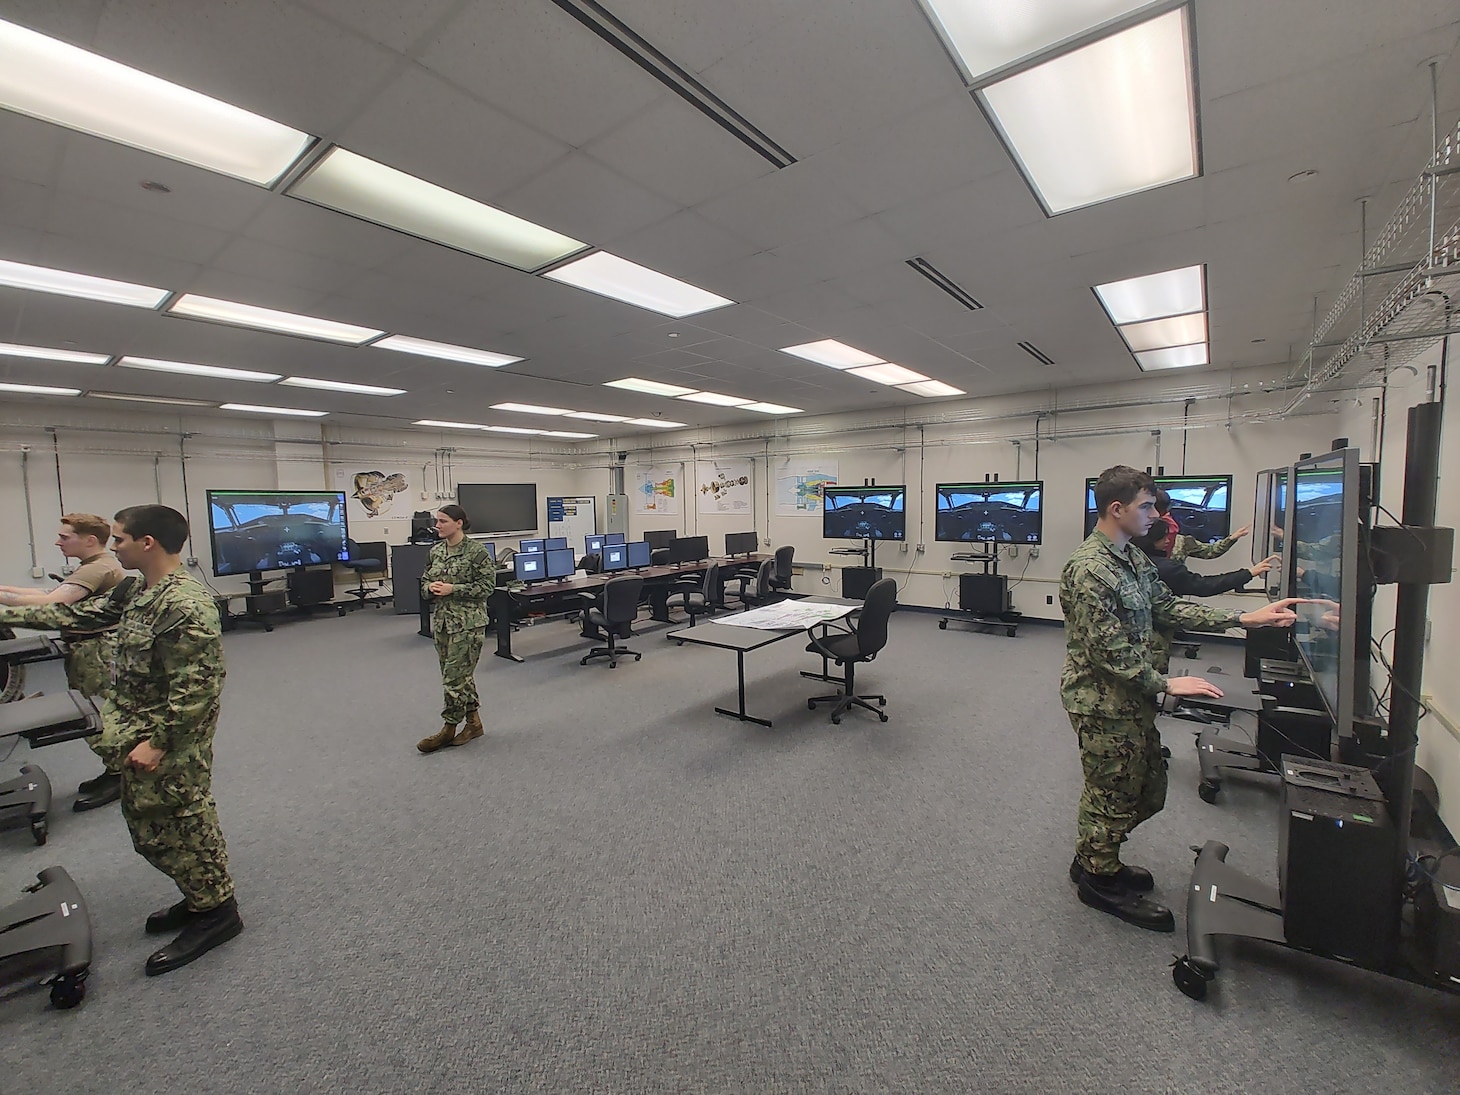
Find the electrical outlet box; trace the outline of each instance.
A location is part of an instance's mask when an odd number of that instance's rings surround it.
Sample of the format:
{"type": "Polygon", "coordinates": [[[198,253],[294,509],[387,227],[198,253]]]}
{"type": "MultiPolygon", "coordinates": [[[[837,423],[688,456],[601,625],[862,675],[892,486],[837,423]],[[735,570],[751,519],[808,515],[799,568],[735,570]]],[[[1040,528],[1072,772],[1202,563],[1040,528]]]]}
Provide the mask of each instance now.
{"type": "Polygon", "coordinates": [[[1039,558],[1040,550],[1038,546],[1031,546],[1029,550],[1029,556],[1031,560],[1039,558]]]}
{"type": "Polygon", "coordinates": [[[383,526],[382,530],[382,534],[389,536],[390,532],[389,526],[383,526]]]}
{"type": "Polygon", "coordinates": [[[925,544],[919,542],[916,546],[916,552],[920,554],[926,551],[925,544]]]}
{"type": "Polygon", "coordinates": [[[1046,600],[1047,605],[1053,605],[1054,599],[1052,595],[1047,595],[1046,600]]]}
{"type": "Polygon", "coordinates": [[[45,571],[43,567],[37,566],[31,568],[31,577],[34,579],[39,579],[45,577],[45,571]]]}
{"type": "Polygon", "coordinates": [[[1007,546],[1008,558],[1017,558],[1019,553],[1019,548],[1017,544],[1007,546]]]}
{"type": "Polygon", "coordinates": [[[429,499],[428,491],[422,490],[420,493],[420,500],[425,501],[429,499]]]}
{"type": "Polygon", "coordinates": [[[186,564],[190,567],[198,567],[198,561],[197,557],[188,557],[186,560],[186,564]]]}
{"type": "Polygon", "coordinates": [[[899,541],[898,548],[900,553],[906,553],[909,549],[909,544],[905,541],[899,541]]]}
{"type": "Polygon", "coordinates": [[[945,571],[942,576],[945,580],[950,579],[954,577],[954,573],[950,571],[945,571]]]}

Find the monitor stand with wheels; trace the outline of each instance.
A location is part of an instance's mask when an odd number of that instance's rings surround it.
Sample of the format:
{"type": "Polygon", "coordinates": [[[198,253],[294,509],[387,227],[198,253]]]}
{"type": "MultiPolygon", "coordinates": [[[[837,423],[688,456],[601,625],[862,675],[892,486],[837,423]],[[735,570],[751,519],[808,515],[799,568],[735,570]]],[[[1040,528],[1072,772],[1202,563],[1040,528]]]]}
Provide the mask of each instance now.
{"type": "Polygon", "coordinates": [[[982,572],[960,574],[958,616],[948,615],[941,618],[938,625],[940,630],[947,630],[950,619],[957,619],[980,629],[1003,629],[1007,637],[1015,637],[1022,614],[1010,608],[1007,577],[998,572],[998,546],[990,544],[985,551],[952,554],[950,560],[982,564],[982,572]]]}
{"type": "Polygon", "coordinates": [[[0,909],[0,988],[6,989],[30,982],[50,985],[50,1003],[58,1009],[70,1009],[81,1003],[92,957],[92,934],[86,902],[67,872],[57,865],[40,871],[36,882],[24,888],[26,896],[0,909]]]}

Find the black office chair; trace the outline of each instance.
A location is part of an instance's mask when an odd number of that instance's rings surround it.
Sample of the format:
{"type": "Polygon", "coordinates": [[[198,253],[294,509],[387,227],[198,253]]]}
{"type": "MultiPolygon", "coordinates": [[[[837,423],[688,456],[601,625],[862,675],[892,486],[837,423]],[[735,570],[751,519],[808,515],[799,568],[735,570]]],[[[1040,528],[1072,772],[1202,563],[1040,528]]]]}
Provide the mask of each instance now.
{"type": "Polygon", "coordinates": [[[819,635],[813,634],[806,651],[818,654],[844,668],[844,679],[840,681],[841,691],[837,694],[808,698],[808,708],[814,710],[821,702],[836,702],[831,717],[832,724],[840,724],[842,712],[853,706],[864,708],[878,715],[881,722],[888,722],[888,716],[878,708],[886,705],[886,697],[879,694],[855,694],[855,664],[873,660],[886,644],[888,636],[888,621],[896,606],[897,585],[895,579],[885,578],[873,584],[864,602],[854,631],[835,633],[825,630],[819,635]],[[871,700],[876,700],[879,706],[872,706],[871,700]]]}
{"type": "Polygon", "coordinates": [[[602,572],[602,558],[600,554],[595,552],[587,554],[578,560],[576,569],[582,571],[587,574],[596,574],[602,572]]]}
{"type": "Polygon", "coordinates": [[[774,564],[775,572],[771,579],[770,588],[773,592],[789,592],[792,588],[792,564],[795,550],[794,546],[788,545],[777,549],[774,554],[774,564]]]}
{"type": "Polygon", "coordinates": [[[651,565],[655,566],[666,565],[670,564],[671,551],[667,548],[655,549],[651,551],[651,565]]]}
{"type": "Polygon", "coordinates": [[[669,608],[681,607],[690,619],[690,626],[695,627],[698,616],[711,614],[718,609],[724,607],[723,590],[718,563],[711,563],[704,573],[702,581],[681,582],[672,587],[671,592],[665,601],[669,608]]]}
{"type": "Polygon", "coordinates": [[[587,665],[590,660],[597,657],[608,657],[610,668],[615,668],[620,655],[632,655],[636,661],[641,660],[642,654],[616,645],[615,638],[628,638],[633,635],[632,624],[637,614],[644,579],[634,576],[623,576],[611,579],[602,587],[601,596],[593,598],[598,603],[587,608],[584,614],[585,622],[602,630],[607,636],[607,647],[593,647],[580,661],[580,665],[587,665]]]}
{"type": "MultiPolygon", "coordinates": [[[[358,608],[369,602],[370,595],[380,589],[382,581],[387,575],[388,546],[384,541],[359,543],[349,538],[347,544],[349,559],[341,561],[341,565],[355,572],[359,582],[358,587],[345,591],[358,600],[350,608],[358,608]],[[366,587],[366,573],[379,575],[374,588],[366,587]]],[[[376,607],[384,602],[375,600],[376,607]]]]}
{"type": "Polygon", "coordinates": [[[742,572],[738,577],[740,588],[736,596],[746,609],[771,603],[778,598],[778,594],[771,588],[774,564],[772,560],[763,560],[753,575],[742,572]]]}

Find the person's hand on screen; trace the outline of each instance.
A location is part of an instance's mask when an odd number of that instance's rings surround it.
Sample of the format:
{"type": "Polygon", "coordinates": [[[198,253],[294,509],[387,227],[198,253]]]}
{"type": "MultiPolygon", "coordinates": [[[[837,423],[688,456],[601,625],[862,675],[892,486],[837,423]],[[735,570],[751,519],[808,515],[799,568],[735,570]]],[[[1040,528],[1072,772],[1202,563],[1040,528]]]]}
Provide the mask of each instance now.
{"type": "Polygon", "coordinates": [[[1287,627],[1296,622],[1297,616],[1291,606],[1307,602],[1301,598],[1289,598],[1273,602],[1261,609],[1243,614],[1239,622],[1244,628],[1277,627],[1287,627]]]}

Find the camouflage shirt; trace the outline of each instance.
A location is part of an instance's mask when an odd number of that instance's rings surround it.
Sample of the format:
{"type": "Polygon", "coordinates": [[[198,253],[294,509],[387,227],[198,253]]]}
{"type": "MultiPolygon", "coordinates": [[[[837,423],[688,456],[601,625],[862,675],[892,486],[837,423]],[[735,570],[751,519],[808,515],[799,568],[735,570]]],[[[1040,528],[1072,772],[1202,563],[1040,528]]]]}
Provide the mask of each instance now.
{"type": "Polygon", "coordinates": [[[1178,562],[1186,558],[1209,560],[1222,556],[1238,542],[1238,538],[1233,535],[1211,543],[1205,543],[1187,535],[1178,535],[1172,547],[1169,557],[1178,562]]]}
{"type": "Polygon", "coordinates": [[[431,583],[439,581],[450,583],[455,589],[450,595],[432,600],[432,631],[446,634],[486,628],[488,620],[487,602],[496,587],[496,568],[485,545],[470,539],[464,539],[454,549],[441,540],[431,548],[429,560],[421,578],[422,596],[429,596],[427,588],[431,583]]]}
{"type": "Polygon", "coordinates": [[[1165,689],[1166,678],[1155,668],[1154,629],[1220,629],[1239,624],[1240,613],[1203,607],[1175,598],[1143,552],[1129,544],[1119,548],[1098,528],[1084,541],[1063,568],[1059,595],[1066,625],[1067,655],[1060,686],[1062,704],[1068,712],[1112,718],[1138,718],[1165,689]]]}
{"type": "Polygon", "coordinates": [[[219,612],[211,594],[202,584],[179,567],[148,588],[139,583],[125,584],[108,596],[93,597],[74,605],[47,605],[0,609],[0,623],[37,628],[62,628],[91,631],[115,627],[111,700],[118,743],[128,752],[144,739],[162,751],[205,750],[209,761],[225,673],[219,612]]]}

